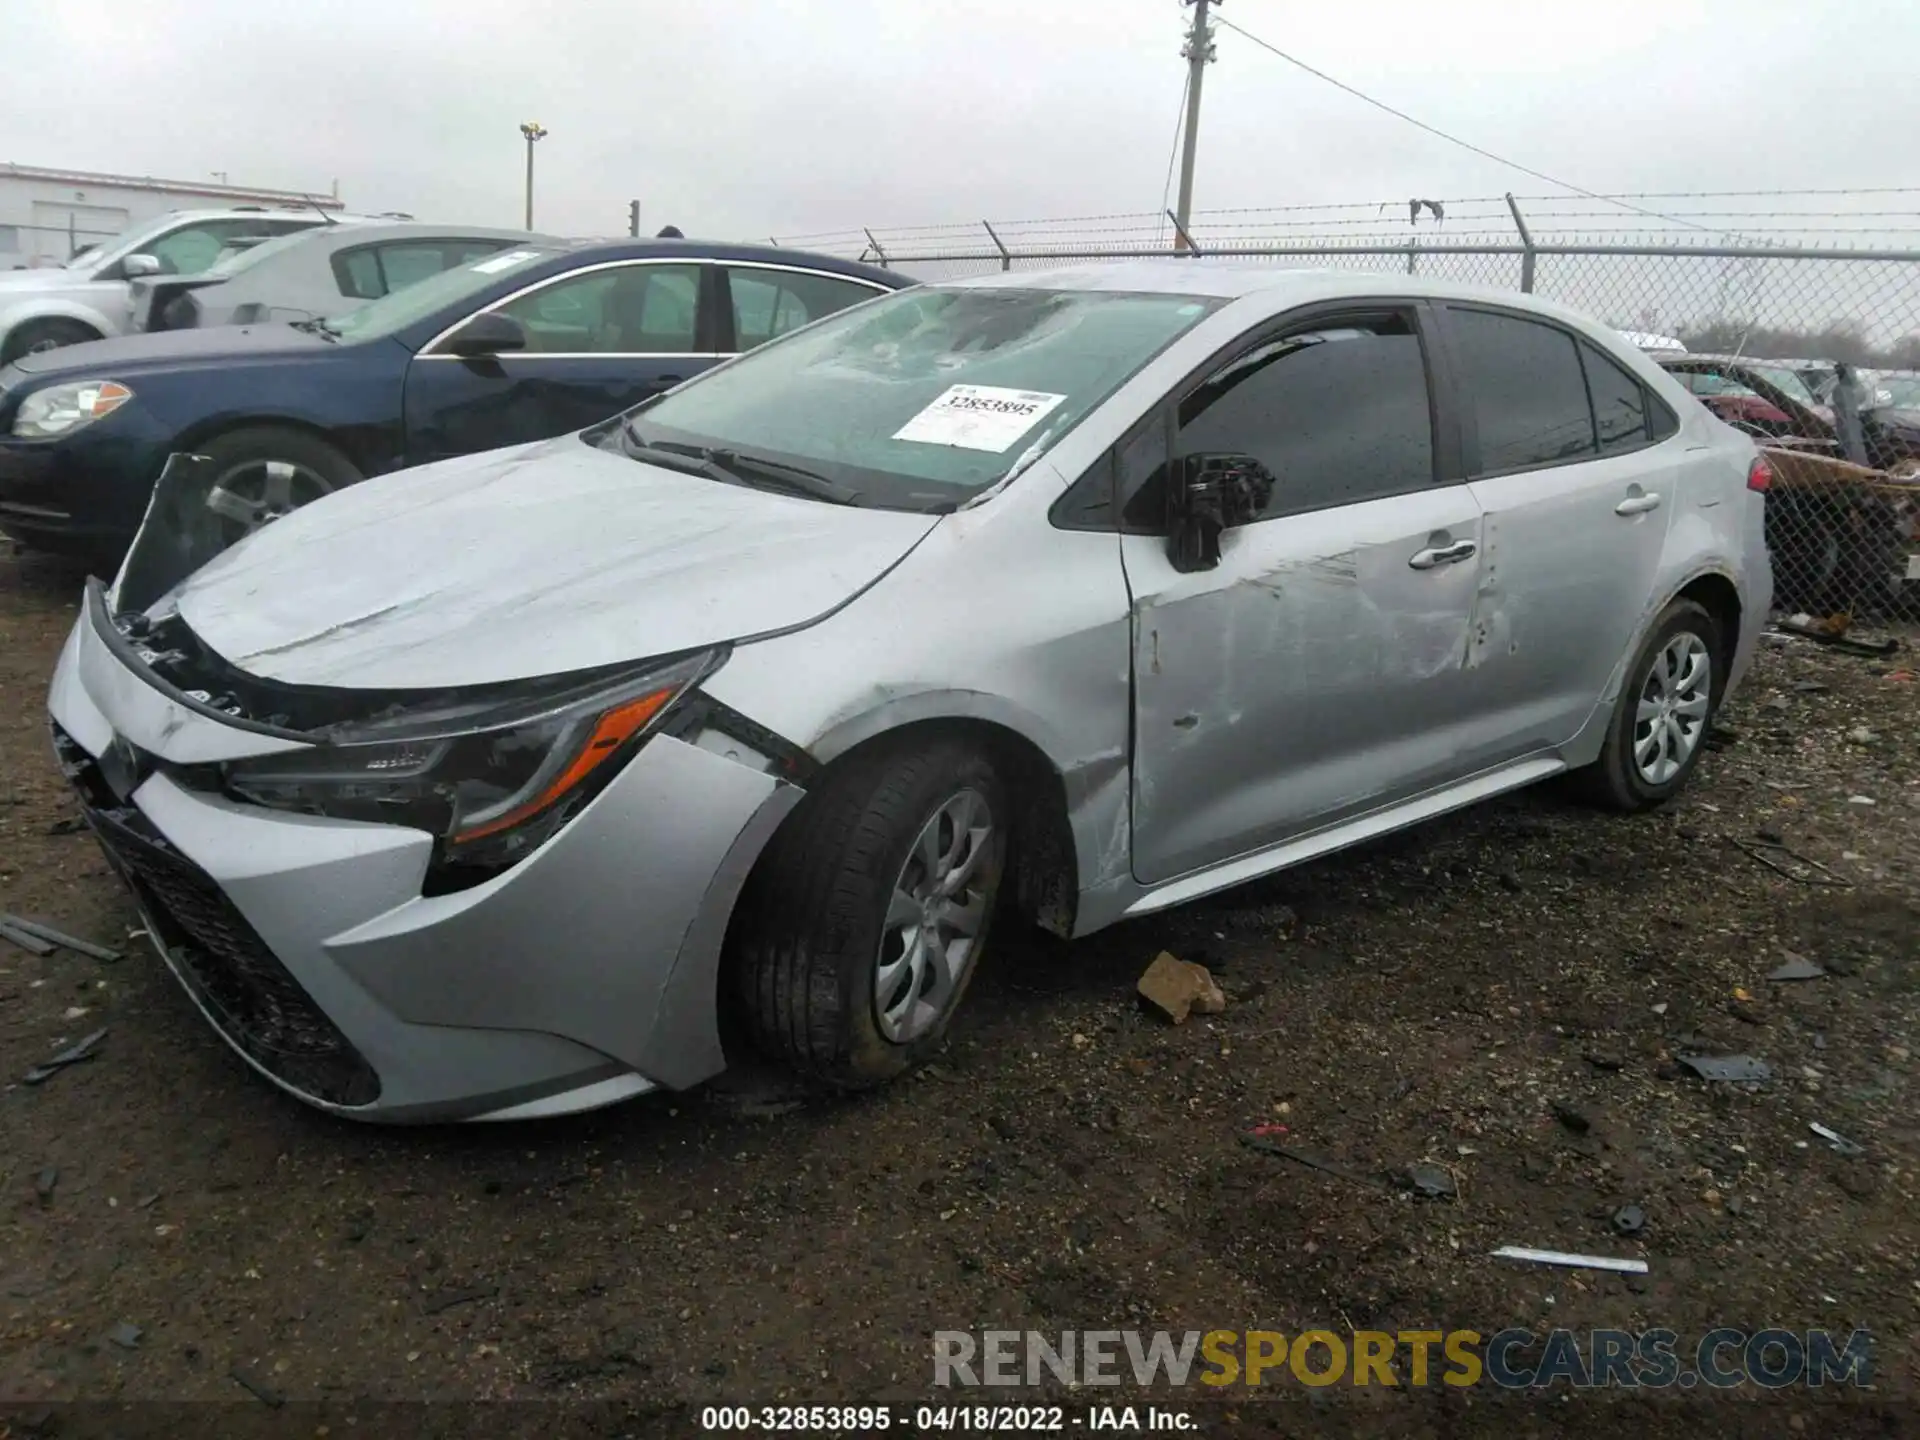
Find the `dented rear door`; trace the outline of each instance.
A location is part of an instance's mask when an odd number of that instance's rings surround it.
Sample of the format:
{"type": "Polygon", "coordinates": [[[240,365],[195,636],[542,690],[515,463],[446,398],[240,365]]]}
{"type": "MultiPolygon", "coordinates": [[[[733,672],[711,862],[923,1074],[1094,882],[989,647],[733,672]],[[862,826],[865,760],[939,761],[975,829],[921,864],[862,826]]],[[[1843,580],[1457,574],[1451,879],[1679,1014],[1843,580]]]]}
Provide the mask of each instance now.
{"type": "MultiPolygon", "coordinates": [[[[1464,670],[1480,569],[1481,509],[1470,487],[1456,480],[1452,436],[1431,399],[1420,306],[1293,317],[1254,337],[1174,401],[1166,446],[1173,456],[1229,452],[1256,458],[1274,478],[1261,518],[1223,533],[1218,567],[1186,575],[1172,568],[1163,534],[1127,533],[1121,539],[1133,613],[1135,727],[1132,814],[1135,877],[1160,882],[1414,795],[1465,774],[1475,752],[1470,684],[1464,670]]],[[[1166,466],[1142,463],[1143,480],[1128,506],[1130,529],[1145,531],[1166,466]]]]}

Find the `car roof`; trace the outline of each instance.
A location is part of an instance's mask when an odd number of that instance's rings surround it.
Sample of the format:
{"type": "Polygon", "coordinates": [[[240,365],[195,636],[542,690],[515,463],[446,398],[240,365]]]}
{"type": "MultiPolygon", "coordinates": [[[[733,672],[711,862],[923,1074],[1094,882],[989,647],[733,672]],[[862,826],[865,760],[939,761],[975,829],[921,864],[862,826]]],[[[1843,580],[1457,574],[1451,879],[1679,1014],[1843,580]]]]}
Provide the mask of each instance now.
{"type": "Polygon", "coordinates": [[[499,239],[509,242],[522,242],[543,247],[562,248],[567,243],[557,237],[517,229],[412,220],[362,219],[356,217],[331,226],[323,226],[301,233],[303,239],[311,240],[317,233],[323,236],[338,230],[341,239],[351,236],[354,243],[421,236],[454,238],[499,239]]]}
{"type": "Polygon", "coordinates": [[[1598,323],[1589,315],[1530,294],[1383,272],[1285,268],[1226,257],[1168,258],[1087,264],[1034,272],[1003,272],[940,284],[972,288],[1019,288],[1066,291],[1105,291],[1186,296],[1237,300],[1255,296],[1267,297],[1274,308],[1325,300],[1366,300],[1390,297],[1469,301],[1540,313],[1618,338],[1620,333],[1598,323]]]}
{"type": "Polygon", "coordinates": [[[821,253],[785,247],[689,239],[652,237],[609,240],[572,240],[559,243],[555,248],[565,250],[574,260],[592,263],[628,259],[659,258],[748,262],[781,266],[803,265],[809,268],[875,281],[895,288],[916,284],[910,277],[871,265],[821,253]]]}

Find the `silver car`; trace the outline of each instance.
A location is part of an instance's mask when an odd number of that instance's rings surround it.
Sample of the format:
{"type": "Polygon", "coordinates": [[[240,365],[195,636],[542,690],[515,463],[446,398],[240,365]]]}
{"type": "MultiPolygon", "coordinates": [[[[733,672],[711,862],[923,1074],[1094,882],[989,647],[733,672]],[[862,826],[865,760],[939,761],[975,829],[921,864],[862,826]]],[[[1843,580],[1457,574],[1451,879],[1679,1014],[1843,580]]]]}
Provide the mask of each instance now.
{"type": "Polygon", "coordinates": [[[865,1087],[903,1072],[939,1045],[1002,910],[1077,937],[1568,771],[1611,806],[1656,806],[1687,782],[1715,711],[1746,671],[1770,603],[1759,455],[1614,331],[1550,304],[1414,280],[1168,261],[925,286],[873,300],[790,333],[581,435],[440,463],[356,486],[295,512],[189,574],[162,494],[112,591],[93,583],[50,690],[57,747],[106,850],[142,903],[163,958],[232,1047],[280,1086],[327,1110],[381,1120],[544,1116],[703,1081],[725,1066],[718,1019],[730,1007],[762,1047],[829,1087],[865,1087]]]}
{"type": "Polygon", "coordinates": [[[317,210],[264,210],[256,209],[176,211],[80,250],[61,268],[0,271],[0,366],[27,355],[122,334],[136,328],[130,282],[146,277],[198,275],[231,249],[355,217],[331,217],[317,210]]]}
{"type": "Polygon", "coordinates": [[[420,222],[344,222],[313,228],[225,254],[204,273],[183,277],[155,277],[132,282],[135,327],[144,330],[207,328],[223,325],[338,317],[380,297],[519,243],[558,244],[558,240],[524,231],[420,222]]]}

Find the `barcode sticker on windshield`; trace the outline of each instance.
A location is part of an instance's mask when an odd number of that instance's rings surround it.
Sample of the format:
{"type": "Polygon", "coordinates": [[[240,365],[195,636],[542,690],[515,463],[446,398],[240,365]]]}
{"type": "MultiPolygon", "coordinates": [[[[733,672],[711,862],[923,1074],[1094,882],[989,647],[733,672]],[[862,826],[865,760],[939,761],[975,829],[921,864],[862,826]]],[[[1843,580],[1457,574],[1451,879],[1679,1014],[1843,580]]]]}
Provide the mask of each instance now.
{"type": "Polygon", "coordinates": [[[474,273],[492,274],[501,272],[536,256],[539,252],[528,250],[511,250],[474,264],[470,268],[474,273]]]}
{"type": "Polygon", "coordinates": [[[1040,420],[1068,397],[1061,394],[989,386],[954,385],[906,423],[892,438],[898,440],[992,452],[1007,451],[1040,420]]]}

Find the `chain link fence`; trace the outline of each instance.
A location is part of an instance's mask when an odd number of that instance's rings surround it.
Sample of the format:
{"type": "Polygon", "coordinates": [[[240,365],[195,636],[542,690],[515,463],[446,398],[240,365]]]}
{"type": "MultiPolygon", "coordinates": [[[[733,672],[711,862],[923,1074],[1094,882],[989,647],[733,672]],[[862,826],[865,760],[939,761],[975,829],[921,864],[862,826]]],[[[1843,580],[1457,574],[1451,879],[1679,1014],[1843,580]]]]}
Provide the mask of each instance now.
{"type": "MultiPolygon", "coordinates": [[[[1766,506],[1778,607],[1842,630],[1854,622],[1920,619],[1920,224],[1920,211],[1720,210],[1744,230],[1629,206],[1656,223],[1597,236],[1536,231],[1512,195],[1491,202],[1400,202],[1390,221],[1383,205],[1204,212],[1186,233],[1164,215],[1110,215],[1046,221],[987,222],[775,238],[775,243],[865,259],[932,281],[1141,258],[1409,274],[1499,291],[1529,292],[1577,308],[1630,335],[1714,412],[1764,445],[1775,475],[1766,506]],[[1857,373],[1851,389],[1840,384],[1843,364],[1857,373]],[[1448,215],[1475,228],[1445,231],[1448,215]]],[[[1548,210],[1554,224],[1589,213],[1548,210]]]]}

